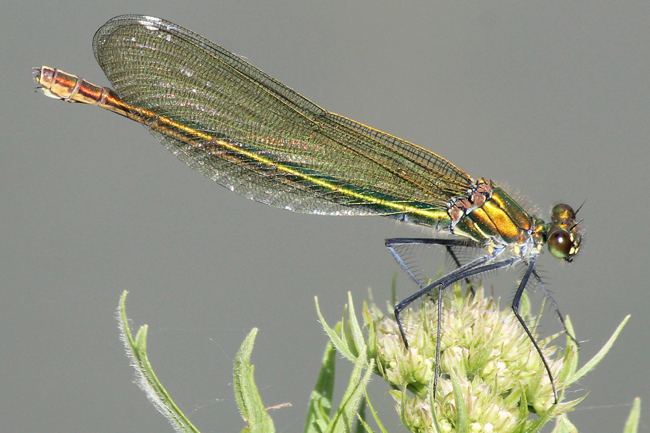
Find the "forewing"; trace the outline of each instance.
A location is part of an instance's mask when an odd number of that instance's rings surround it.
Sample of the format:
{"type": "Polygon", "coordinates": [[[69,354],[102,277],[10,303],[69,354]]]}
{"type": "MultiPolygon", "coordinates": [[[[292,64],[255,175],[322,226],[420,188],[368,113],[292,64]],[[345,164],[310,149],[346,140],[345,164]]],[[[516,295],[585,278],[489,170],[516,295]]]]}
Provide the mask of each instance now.
{"type": "Polygon", "coordinates": [[[147,16],[127,15],[112,19],[97,31],[93,44],[96,58],[122,100],[129,104],[146,109],[210,136],[210,140],[190,143],[157,131],[154,124],[148,126],[151,132],[177,156],[198,172],[239,194],[267,204],[300,212],[355,215],[400,213],[399,208],[385,205],[391,203],[433,210],[445,208],[450,198],[465,194],[470,182],[470,177],[444,159],[420,147],[324,110],[234,54],[190,31],[167,21],[147,16]],[[226,150],[208,151],[218,139],[229,144],[226,150]]]}

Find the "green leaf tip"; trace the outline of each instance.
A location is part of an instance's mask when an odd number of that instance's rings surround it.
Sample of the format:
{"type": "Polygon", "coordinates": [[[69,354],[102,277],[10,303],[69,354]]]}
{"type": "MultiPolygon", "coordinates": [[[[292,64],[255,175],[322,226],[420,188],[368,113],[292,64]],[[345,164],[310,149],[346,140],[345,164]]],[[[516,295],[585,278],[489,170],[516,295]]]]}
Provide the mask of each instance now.
{"type": "Polygon", "coordinates": [[[570,377],[569,382],[571,384],[575,382],[589,372],[594,369],[596,365],[600,362],[609,351],[612,347],[615,341],[618,337],[631,316],[627,315],[619,325],[610,338],[597,354],[589,361],[578,371],[576,372],[570,377]]]}
{"type": "Polygon", "coordinates": [[[121,296],[117,315],[121,338],[125,346],[126,352],[135,370],[136,382],[156,409],[165,416],[176,431],[186,433],[198,433],[198,431],[176,405],[171,398],[156,376],[148,359],[146,351],[147,326],[143,325],[139,329],[134,339],[129,326],[125,305],[127,292],[125,290],[121,296]]]}
{"type": "Polygon", "coordinates": [[[637,433],[640,420],[641,410],[641,400],[638,396],[637,398],[635,398],[633,403],[632,408],[625,424],[624,433],[637,433]]]}
{"type": "Polygon", "coordinates": [[[311,394],[305,426],[304,433],[321,433],[325,431],[330,420],[335,379],[336,350],[331,342],[327,344],[322,360],[320,373],[314,389],[311,394]]]}
{"type": "Polygon", "coordinates": [[[271,433],[275,432],[272,420],[263,404],[258,390],[254,381],[254,366],[250,365],[250,359],[258,329],[253,328],[242,343],[235,359],[234,368],[234,390],[237,403],[241,414],[243,418],[249,426],[242,431],[254,433],[271,433]]]}
{"type": "MultiPolygon", "coordinates": [[[[174,403],[156,376],[148,359],[146,351],[147,325],[141,326],[134,338],[130,328],[125,305],[127,292],[125,290],[121,296],[117,314],[121,337],[136,374],[136,383],[144,391],[151,402],[169,421],[177,432],[190,433],[198,433],[198,431],[174,403]]],[[[288,406],[284,404],[267,409],[263,406],[262,401],[254,381],[254,367],[250,365],[250,359],[254,345],[257,329],[253,328],[242,344],[235,359],[234,372],[234,387],[237,404],[244,419],[248,425],[243,431],[253,433],[274,433],[273,421],[268,415],[267,410],[288,406]]]]}

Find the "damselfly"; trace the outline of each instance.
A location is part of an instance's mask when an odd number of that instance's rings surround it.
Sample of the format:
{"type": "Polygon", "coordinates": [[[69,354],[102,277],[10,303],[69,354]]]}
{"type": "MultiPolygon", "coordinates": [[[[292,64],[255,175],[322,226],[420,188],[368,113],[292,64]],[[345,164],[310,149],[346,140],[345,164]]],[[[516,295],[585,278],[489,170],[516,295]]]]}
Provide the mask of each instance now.
{"type": "MultiPolygon", "coordinates": [[[[45,66],[35,71],[35,77],[45,95],[66,101],[96,105],[141,123],[165,146],[194,170],[237,193],[255,201],[297,212],[334,215],[381,215],[409,223],[427,226],[454,238],[431,238],[387,239],[386,245],[399,264],[419,286],[419,290],[398,304],[394,311],[404,343],[408,349],[408,340],[399,316],[409,304],[437,288],[439,311],[442,291],[453,283],[494,270],[522,264],[525,270],[512,302],[512,309],[542,359],[555,393],[555,386],[551,372],[533,336],[519,312],[520,299],[529,280],[544,286],[534,264],[545,243],[553,256],[570,262],[578,251],[581,239],[575,211],[564,203],[553,207],[549,224],[527,212],[496,184],[486,179],[475,180],[445,159],[425,149],[321,108],[229,51],[176,24],[150,16],[126,15],[111,19],[96,32],[93,43],[95,57],[116,90],[95,85],[73,75],[45,66]],[[399,251],[410,244],[431,244],[446,248],[458,266],[455,270],[430,283],[423,283],[408,265],[399,251]],[[455,253],[461,248],[480,248],[484,254],[462,264],[455,253]]],[[[440,318],[438,314],[436,380],[439,373],[440,339],[440,318]]]]}

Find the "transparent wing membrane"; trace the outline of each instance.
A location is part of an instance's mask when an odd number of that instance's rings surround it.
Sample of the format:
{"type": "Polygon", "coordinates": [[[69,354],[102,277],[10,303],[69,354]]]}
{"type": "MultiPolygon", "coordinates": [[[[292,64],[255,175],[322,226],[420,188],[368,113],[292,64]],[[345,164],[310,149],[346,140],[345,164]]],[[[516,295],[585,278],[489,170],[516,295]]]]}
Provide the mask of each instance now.
{"type": "Polygon", "coordinates": [[[386,202],[435,211],[445,209],[451,198],[465,194],[471,181],[469,176],[438,155],[400,139],[324,110],[234,54],[190,31],[167,21],[144,16],[123,16],[110,21],[96,32],[93,45],[96,58],[122,100],[131,105],[141,107],[231,144],[235,148],[264,157],[263,161],[248,158],[234,151],[205,152],[212,146],[210,140],[191,147],[179,139],[156,133],[155,125],[149,127],[157,138],[196,171],[241,195],[274,206],[302,212],[332,214],[389,214],[401,212],[381,205],[386,202]],[[341,193],[340,188],[355,194],[341,193]],[[288,172],[279,168],[289,167],[292,171],[288,172]],[[318,183],[313,179],[325,181],[326,185],[318,183]]]}

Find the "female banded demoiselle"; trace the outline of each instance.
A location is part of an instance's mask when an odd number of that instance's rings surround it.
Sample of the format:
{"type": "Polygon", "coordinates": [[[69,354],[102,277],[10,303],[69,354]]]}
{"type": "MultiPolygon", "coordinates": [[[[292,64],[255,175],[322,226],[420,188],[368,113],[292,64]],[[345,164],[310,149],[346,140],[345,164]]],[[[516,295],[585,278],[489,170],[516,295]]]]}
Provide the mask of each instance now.
{"type": "Polygon", "coordinates": [[[151,16],[126,15],[113,18],[96,32],[93,42],[94,54],[115,90],[95,85],[75,76],[47,66],[35,70],[35,77],[45,95],[66,101],[96,105],[143,124],[162,144],[194,170],[248,199],[292,211],[328,215],[382,215],[456,236],[449,238],[386,239],[386,246],[409,276],[420,286],[418,291],[396,305],[394,311],[406,349],[408,340],[399,315],[411,303],[437,288],[439,306],[436,355],[436,383],[439,372],[441,295],[452,283],[520,263],[525,270],[512,301],[512,309],[542,360],[556,393],[552,374],[530,330],[519,313],[520,300],[529,280],[544,286],[534,264],[545,243],[552,255],[570,263],[579,250],[581,235],[573,208],[563,203],[552,208],[550,224],[528,213],[513,198],[489,179],[475,180],[445,159],[425,149],[342,116],[328,112],[234,54],[181,26],[151,16]],[[404,258],[403,250],[416,243],[444,247],[456,264],[455,270],[431,282],[423,282],[404,258]],[[456,253],[463,248],[480,249],[484,253],[463,264],[456,253]]]}

